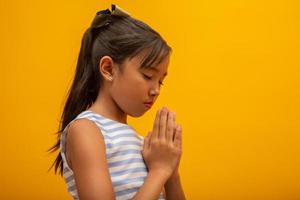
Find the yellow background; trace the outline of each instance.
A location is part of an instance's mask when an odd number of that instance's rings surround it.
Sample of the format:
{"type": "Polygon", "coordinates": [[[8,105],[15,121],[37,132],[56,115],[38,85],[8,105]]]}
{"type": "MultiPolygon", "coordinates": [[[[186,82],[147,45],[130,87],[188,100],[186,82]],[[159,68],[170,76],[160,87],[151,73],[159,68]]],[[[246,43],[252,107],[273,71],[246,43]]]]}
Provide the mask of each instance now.
{"type": "Polygon", "coordinates": [[[56,137],[53,133],[57,130],[63,103],[73,75],[82,35],[98,10],[110,7],[113,2],[150,25],[159,32],[173,48],[169,74],[158,101],[151,111],[139,119],[130,118],[129,122],[144,136],[151,128],[156,110],[165,105],[177,113],[178,122],[183,126],[184,147],[180,170],[182,181],[187,198],[193,200],[300,200],[300,89],[299,55],[300,51],[300,8],[299,1],[294,0],[223,0],[204,0],[166,1],[159,0],[143,1],[130,0],[126,1],[70,1],[40,1],[36,0],[18,1],[1,0],[0,6],[1,42],[0,79],[1,131],[0,199],[71,199],[67,192],[63,179],[46,171],[53,161],[55,154],[49,155],[45,152],[55,141],[56,137]]]}

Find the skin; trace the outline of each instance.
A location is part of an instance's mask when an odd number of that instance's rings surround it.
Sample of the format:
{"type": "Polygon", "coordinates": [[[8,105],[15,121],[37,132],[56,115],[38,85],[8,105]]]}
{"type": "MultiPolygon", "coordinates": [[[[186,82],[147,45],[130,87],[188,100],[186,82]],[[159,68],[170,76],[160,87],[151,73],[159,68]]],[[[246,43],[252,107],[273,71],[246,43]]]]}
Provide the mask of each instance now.
{"type": "Polygon", "coordinates": [[[144,105],[144,102],[149,101],[153,101],[155,102],[160,93],[161,84],[167,74],[167,72],[169,61],[169,57],[163,60],[160,64],[155,67],[158,72],[153,69],[140,69],[140,63],[144,54],[142,53],[130,60],[126,60],[122,67],[123,71],[120,71],[118,65],[108,56],[102,57],[99,64],[100,72],[106,81],[105,81],[102,89],[99,93],[99,95],[95,102],[90,108],[90,110],[96,111],[111,119],[127,124],[127,115],[134,117],[141,117],[147,110],[144,105]],[[108,80],[110,75],[112,76],[112,81],[108,80]],[[151,77],[151,80],[147,79],[146,76],[151,77]]]}
{"type": "MultiPolygon", "coordinates": [[[[159,65],[155,66],[156,70],[146,69],[141,70],[139,66],[144,53],[141,54],[131,59],[124,62],[122,71],[119,70],[119,66],[108,56],[102,57],[99,63],[99,71],[104,79],[103,86],[94,104],[88,109],[110,119],[127,124],[127,115],[138,117],[142,115],[150,109],[144,106],[144,102],[151,100],[155,102],[159,95],[161,84],[167,73],[169,61],[169,57],[165,58],[159,65]],[[112,80],[108,77],[112,76],[112,80]]],[[[176,124],[175,113],[170,111],[165,107],[157,111],[152,131],[145,137],[142,154],[149,171],[144,183],[132,199],[137,200],[157,200],[162,189],[165,188],[167,200],[181,200],[185,198],[180,181],[178,170],[180,160],[182,152],[182,130],[180,125],[176,124]]],[[[79,196],[81,200],[94,200],[98,199],[109,200],[115,199],[114,193],[106,159],[104,139],[99,129],[92,121],[85,119],[78,119],[71,124],[68,130],[66,150],[66,154],[69,165],[73,171],[79,196]]]]}

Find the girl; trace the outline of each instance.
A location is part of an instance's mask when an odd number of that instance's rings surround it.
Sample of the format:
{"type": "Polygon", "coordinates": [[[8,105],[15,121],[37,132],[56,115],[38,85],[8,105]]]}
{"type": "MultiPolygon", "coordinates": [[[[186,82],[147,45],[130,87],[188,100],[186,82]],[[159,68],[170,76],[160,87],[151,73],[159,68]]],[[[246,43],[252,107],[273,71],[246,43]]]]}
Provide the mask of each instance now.
{"type": "Polygon", "coordinates": [[[61,150],[54,163],[55,172],[59,171],[64,177],[68,190],[74,199],[89,200],[133,199],[137,200],[168,199],[185,199],[178,172],[178,168],[182,152],[181,127],[175,122],[175,113],[163,108],[157,111],[153,129],[145,138],[137,134],[134,128],[127,124],[127,115],[134,117],[142,116],[153,104],[158,97],[163,80],[166,77],[171,49],[160,35],[143,22],[133,18],[126,12],[112,4],[112,12],[108,9],[99,11],[96,15],[91,25],[86,31],[83,37],[77,65],[75,77],[68,95],[66,103],[62,114],[57,143],[52,147],[50,151],[61,150]]]}

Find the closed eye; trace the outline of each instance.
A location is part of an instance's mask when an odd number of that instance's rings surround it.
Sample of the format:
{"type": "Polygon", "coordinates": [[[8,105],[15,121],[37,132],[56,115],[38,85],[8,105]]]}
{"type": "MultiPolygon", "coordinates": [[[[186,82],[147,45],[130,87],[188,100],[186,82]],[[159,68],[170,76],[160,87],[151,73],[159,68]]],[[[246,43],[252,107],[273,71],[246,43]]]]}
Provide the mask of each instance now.
{"type": "MultiPolygon", "coordinates": [[[[151,80],[153,78],[144,74],[143,75],[146,80],[151,80]]],[[[163,82],[160,81],[159,83],[160,85],[164,85],[163,82]]]]}
{"type": "Polygon", "coordinates": [[[144,74],[143,73],[144,78],[148,80],[151,80],[152,77],[148,76],[144,74]]]}

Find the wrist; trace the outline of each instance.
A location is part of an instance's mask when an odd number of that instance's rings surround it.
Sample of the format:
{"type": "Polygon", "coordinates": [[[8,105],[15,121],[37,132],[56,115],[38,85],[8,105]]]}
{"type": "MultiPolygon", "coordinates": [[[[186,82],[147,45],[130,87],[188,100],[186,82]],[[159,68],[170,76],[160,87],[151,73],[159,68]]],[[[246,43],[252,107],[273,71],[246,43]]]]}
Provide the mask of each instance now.
{"type": "Polygon", "coordinates": [[[171,173],[166,170],[150,170],[148,174],[148,175],[158,177],[156,178],[162,179],[166,181],[168,180],[171,175],[171,173]]]}
{"type": "Polygon", "coordinates": [[[178,166],[172,173],[169,178],[168,180],[172,179],[176,179],[180,177],[179,176],[178,166]]]}
{"type": "Polygon", "coordinates": [[[178,170],[175,170],[170,177],[171,178],[179,178],[179,174],[178,170]]]}
{"type": "Polygon", "coordinates": [[[180,179],[179,172],[178,171],[174,171],[174,172],[168,179],[166,183],[166,185],[169,185],[173,183],[177,183],[180,179]]]}

